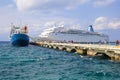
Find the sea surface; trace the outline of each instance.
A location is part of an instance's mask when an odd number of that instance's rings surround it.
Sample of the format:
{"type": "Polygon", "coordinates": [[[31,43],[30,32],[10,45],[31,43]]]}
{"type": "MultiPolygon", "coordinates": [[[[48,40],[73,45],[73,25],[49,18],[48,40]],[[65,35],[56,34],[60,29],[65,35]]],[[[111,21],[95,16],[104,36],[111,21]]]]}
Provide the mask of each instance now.
{"type": "Polygon", "coordinates": [[[83,56],[75,53],[70,53],[62,51],[60,51],[52,49],[44,48],[37,46],[30,45],[27,47],[15,47],[10,44],[10,42],[0,42],[0,80],[120,80],[120,63],[110,60],[97,59],[96,57],[83,56]]]}

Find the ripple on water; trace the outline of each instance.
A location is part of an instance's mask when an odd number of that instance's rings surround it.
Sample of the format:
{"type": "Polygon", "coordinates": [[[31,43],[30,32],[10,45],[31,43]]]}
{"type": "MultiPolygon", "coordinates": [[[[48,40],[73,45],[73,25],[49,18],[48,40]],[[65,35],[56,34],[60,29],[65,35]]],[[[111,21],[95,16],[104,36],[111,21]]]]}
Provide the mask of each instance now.
{"type": "Polygon", "coordinates": [[[92,57],[86,56],[82,56],[75,53],[67,53],[67,52],[50,49],[40,47],[36,46],[29,45],[28,47],[14,47],[12,46],[8,43],[2,43],[2,45],[0,47],[0,80],[119,80],[120,78],[120,66],[119,62],[116,62],[108,60],[100,60],[92,57]]]}

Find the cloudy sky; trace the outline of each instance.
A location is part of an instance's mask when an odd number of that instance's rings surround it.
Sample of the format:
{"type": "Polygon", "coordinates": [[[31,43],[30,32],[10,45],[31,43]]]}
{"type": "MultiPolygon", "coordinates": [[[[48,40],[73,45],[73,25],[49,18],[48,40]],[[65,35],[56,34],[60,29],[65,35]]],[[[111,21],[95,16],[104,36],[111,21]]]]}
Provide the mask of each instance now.
{"type": "Polygon", "coordinates": [[[21,26],[28,25],[29,31],[29,35],[32,36],[38,36],[44,29],[52,27],[56,25],[58,26],[60,25],[64,25],[64,27],[69,28],[74,28],[78,29],[87,30],[87,28],[91,23],[93,26],[95,31],[100,32],[102,32],[109,35],[111,41],[118,39],[120,40],[120,35],[119,37],[120,31],[120,0],[0,0],[0,41],[9,41],[9,39],[8,37],[10,32],[11,24],[12,23],[18,26],[21,26]]]}

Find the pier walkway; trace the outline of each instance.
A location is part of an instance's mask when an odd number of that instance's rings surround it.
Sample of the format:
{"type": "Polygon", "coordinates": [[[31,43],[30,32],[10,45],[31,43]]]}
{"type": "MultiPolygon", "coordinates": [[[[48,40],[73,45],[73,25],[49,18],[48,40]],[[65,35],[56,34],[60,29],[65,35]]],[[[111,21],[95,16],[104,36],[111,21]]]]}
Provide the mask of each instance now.
{"type": "Polygon", "coordinates": [[[71,52],[75,52],[82,55],[97,56],[103,56],[116,61],[120,61],[120,46],[109,45],[105,44],[104,45],[102,44],[82,44],[68,43],[58,43],[50,42],[52,43],[48,42],[32,42],[29,44],[41,46],[42,47],[51,48],[59,50],[71,52]]]}

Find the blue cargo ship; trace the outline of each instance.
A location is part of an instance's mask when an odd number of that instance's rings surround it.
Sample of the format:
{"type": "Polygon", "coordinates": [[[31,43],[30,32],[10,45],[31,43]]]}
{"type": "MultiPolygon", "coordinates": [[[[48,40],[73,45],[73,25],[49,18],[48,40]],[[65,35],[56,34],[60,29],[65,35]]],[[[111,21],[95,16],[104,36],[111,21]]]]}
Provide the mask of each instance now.
{"type": "Polygon", "coordinates": [[[27,26],[22,27],[24,28],[18,27],[13,26],[11,29],[10,38],[11,44],[14,46],[28,46],[29,44],[29,37],[27,33],[28,33],[27,26]]]}

